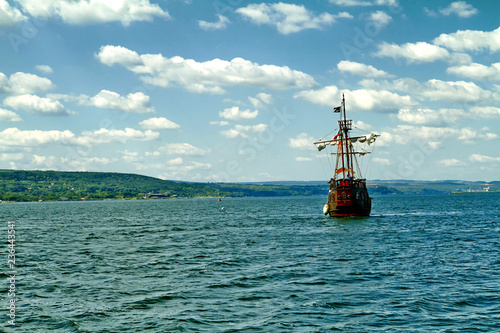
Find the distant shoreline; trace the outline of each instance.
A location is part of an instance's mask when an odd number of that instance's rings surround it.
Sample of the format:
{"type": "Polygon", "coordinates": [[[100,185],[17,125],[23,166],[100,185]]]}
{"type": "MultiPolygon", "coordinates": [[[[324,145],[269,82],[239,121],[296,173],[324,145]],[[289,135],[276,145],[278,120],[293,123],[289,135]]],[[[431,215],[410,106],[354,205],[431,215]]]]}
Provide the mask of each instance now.
{"type": "MultiPolygon", "coordinates": [[[[4,202],[70,201],[101,200],[150,200],[184,198],[250,197],[323,196],[327,196],[329,189],[327,182],[309,181],[242,182],[234,183],[202,183],[171,181],[141,175],[109,172],[78,172],[56,171],[0,170],[0,199],[4,202]]],[[[384,180],[371,180],[368,184],[368,190],[371,195],[435,194],[462,193],[491,193],[500,191],[500,181],[489,182],[448,180],[442,181],[384,180]]]]}

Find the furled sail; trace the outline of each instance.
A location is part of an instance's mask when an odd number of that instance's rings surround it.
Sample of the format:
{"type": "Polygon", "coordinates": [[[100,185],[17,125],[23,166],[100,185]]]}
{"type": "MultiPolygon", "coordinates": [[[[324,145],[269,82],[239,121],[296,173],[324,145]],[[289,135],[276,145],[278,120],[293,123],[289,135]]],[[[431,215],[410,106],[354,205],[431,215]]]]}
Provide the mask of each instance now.
{"type": "Polygon", "coordinates": [[[350,171],[350,169],[341,167],[342,168],[337,169],[336,172],[338,174],[344,172],[349,173],[353,173],[351,169],[350,171]]]}
{"type": "MultiPolygon", "coordinates": [[[[363,143],[367,142],[370,145],[375,142],[377,135],[373,133],[371,133],[371,135],[367,137],[368,136],[364,136],[357,138],[357,140],[358,142],[363,143]]],[[[357,142],[355,140],[353,141],[351,138],[351,142],[357,142]]]]}
{"type": "Polygon", "coordinates": [[[372,132],[370,136],[367,140],[368,145],[370,145],[375,142],[376,138],[376,135],[373,133],[372,132]]]}

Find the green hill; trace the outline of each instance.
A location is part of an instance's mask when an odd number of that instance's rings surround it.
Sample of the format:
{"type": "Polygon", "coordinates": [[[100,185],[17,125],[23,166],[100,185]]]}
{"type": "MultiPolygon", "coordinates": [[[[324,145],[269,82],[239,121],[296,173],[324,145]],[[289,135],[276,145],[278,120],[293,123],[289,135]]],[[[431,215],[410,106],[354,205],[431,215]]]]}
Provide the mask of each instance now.
{"type": "Polygon", "coordinates": [[[315,184],[243,184],[175,182],[134,174],[102,172],[80,172],[46,171],[0,170],[0,200],[17,202],[24,201],[40,201],[75,200],[130,199],[155,198],[184,198],[207,197],[285,196],[308,195],[328,195],[328,186],[325,182],[321,185],[315,184]]]}
{"type": "MultiPolygon", "coordinates": [[[[0,170],[0,201],[30,201],[83,200],[161,198],[227,197],[246,197],[316,195],[328,196],[328,184],[324,182],[292,182],[228,183],[198,183],[176,182],[135,174],[101,172],[26,171],[17,170],[0,170]]],[[[439,193],[481,191],[486,188],[490,191],[498,191],[500,187],[500,182],[445,181],[375,180],[368,183],[369,193],[374,195],[381,194],[430,194],[439,193]]]]}
{"type": "Polygon", "coordinates": [[[328,195],[329,185],[324,181],[322,185],[312,184],[294,184],[290,185],[286,184],[260,183],[253,183],[249,184],[239,183],[213,183],[205,184],[208,186],[223,193],[227,193],[231,196],[236,197],[259,197],[282,196],[297,196],[328,195]]]}
{"type": "Polygon", "coordinates": [[[223,195],[220,191],[201,184],[175,182],[134,174],[95,172],[34,171],[0,170],[0,200],[7,201],[72,200],[91,199],[127,199],[142,198],[148,194],[155,194],[161,197],[213,197],[223,195]]]}

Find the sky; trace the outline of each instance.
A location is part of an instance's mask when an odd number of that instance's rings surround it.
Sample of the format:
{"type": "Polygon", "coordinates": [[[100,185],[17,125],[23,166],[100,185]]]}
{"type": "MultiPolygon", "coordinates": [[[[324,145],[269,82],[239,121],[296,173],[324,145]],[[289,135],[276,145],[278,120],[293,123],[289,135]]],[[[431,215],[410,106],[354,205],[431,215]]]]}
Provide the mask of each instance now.
{"type": "Polygon", "coordinates": [[[330,179],[333,173],[327,156],[313,145],[315,140],[332,138],[338,129],[338,113],[332,113],[345,95],[347,117],[353,119],[355,130],[362,135],[381,134],[362,168],[367,179],[455,180],[500,181],[500,3],[496,1],[319,0],[271,2],[232,0],[112,0],[0,0],[0,169],[94,171],[135,173],[164,179],[203,182],[317,181],[330,179]]]}

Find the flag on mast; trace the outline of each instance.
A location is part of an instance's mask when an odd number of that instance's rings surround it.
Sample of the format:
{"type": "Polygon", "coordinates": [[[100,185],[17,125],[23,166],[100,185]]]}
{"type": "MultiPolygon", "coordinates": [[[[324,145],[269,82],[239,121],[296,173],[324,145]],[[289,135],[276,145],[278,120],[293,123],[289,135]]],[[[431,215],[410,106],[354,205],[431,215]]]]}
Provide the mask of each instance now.
{"type": "Polygon", "coordinates": [[[333,112],[337,113],[341,112],[341,106],[337,107],[334,107],[333,112]]]}

